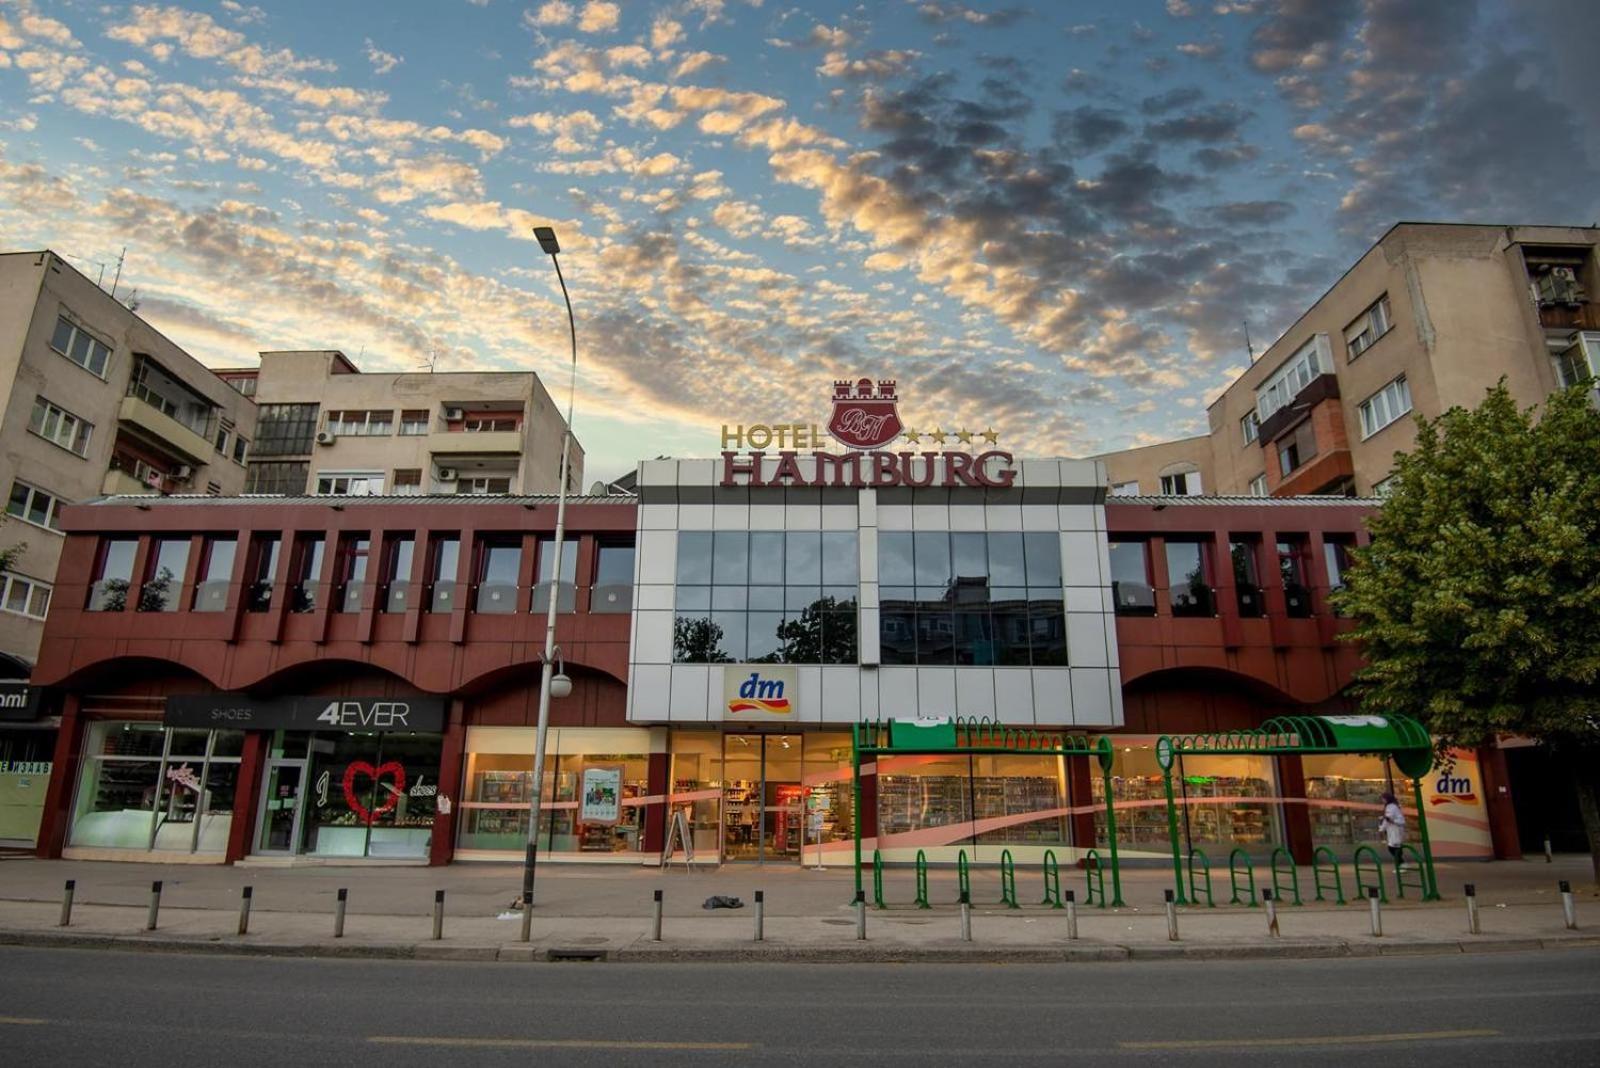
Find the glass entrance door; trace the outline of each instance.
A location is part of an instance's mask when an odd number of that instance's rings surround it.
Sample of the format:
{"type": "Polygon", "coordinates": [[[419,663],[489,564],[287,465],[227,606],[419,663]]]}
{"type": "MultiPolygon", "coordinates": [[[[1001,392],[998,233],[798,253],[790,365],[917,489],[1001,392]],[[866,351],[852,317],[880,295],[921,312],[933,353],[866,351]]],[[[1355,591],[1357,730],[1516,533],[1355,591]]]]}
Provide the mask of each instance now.
{"type": "Polygon", "coordinates": [[[730,860],[760,860],[762,776],[762,740],[760,735],[730,734],[724,737],[723,827],[724,833],[724,858],[730,860]]]}
{"type": "Polygon", "coordinates": [[[801,850],[805,789],[802,783],[802,739],[800,735],[765,735],[764,740],[764,791],[762,860],[799,860],[801,850]]]}
{"type": "Polygon", "coordinates": [[[305,769],[304,760],[286,761],[270,760],[266,770],[266,786],[262,796],[262,809],[258,824],[261,833],[256,852],[286,854],[294,852],[298,840],[305,769]]]}
{"type": "Polygon", "coordinates": [[[799,860],[804,816],[804,788],[802,784],[802,736],[797,734],[729,734],[724,737],[724,772],[723,807],[724,858],[728,860],[799,860]]]}

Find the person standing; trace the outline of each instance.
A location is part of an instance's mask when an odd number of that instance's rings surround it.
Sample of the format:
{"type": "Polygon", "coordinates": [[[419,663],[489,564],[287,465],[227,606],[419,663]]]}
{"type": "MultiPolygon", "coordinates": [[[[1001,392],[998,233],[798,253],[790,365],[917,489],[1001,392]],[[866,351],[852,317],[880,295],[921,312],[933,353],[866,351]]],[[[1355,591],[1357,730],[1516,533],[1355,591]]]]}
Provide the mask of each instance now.
{"type": "Polygon", "coordinates": [[[1379,823],[1379,831],[1396,865],[1397,875],[1405,872],[1402,849],[1405,842],[1405,817],[1394,793],[1385,791],[1382,795],[1384,808],[1379,823]]]}

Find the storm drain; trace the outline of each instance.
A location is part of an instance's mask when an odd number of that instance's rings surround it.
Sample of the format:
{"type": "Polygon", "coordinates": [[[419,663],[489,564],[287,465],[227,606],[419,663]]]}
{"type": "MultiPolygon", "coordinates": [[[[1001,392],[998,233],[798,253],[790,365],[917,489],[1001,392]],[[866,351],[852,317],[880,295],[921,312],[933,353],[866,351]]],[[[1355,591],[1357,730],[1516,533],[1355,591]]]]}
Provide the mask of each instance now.
{"type": "Polygon", "coordinates": [[[607,949],[580,947],[573,947],[551,948],[546,951],[546,959],[551,962],[565,962],[569,961],[586,962],[601,962],[607,959],[607,949]]]}

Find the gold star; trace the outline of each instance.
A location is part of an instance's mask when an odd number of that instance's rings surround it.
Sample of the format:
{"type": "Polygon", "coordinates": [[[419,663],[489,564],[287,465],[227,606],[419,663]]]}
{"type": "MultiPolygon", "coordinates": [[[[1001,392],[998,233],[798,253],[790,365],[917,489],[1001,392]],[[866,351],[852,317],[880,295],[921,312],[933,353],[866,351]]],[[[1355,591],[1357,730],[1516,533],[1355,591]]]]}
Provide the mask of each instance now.
{"type": "Polygon", "coordinates": [[[957,433],[957,437],[960,442],[968,445],[972,444],[973,437],[973,433],[964,428],[957,433]]]}
{"type": "Polygon", "coordinates": [[[991,444],[998,445],[998,434],[992,427],[982,432],[981,436],[991,444]]]}
{"type": "Polygon", "coordinates": [[[928,433],[928,437],[934,442],[942,446],[946,443],[947,434],[937,427],[934,431],[928,433]]]}
{"type": "Polygon", "coordinates": [[[922,436],[913,428],[909,428],[904,435],[905,441],[911,444],[918,444],[922,436]]]}

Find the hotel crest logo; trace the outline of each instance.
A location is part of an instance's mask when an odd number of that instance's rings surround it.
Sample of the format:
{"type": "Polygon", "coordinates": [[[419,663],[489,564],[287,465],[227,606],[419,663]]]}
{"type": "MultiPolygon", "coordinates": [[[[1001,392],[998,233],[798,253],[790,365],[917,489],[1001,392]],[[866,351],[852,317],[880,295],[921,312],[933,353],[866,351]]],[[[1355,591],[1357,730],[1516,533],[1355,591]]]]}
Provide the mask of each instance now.
{"type": "Polygon", "coordinates": [[[1012,453],[996,449],[974,452],[943,448],[952,436],[960,445],[998,445],[999,434],[991,428],[981,431],[935,429],[921,432],[905,426],[899,415],[897,385],[895,379],[834,380],[831,411],[826,434],[814,424],[792,423],[722,425],[722,486],[774,487],[787,485],[851,487],[855,488],[957,486],[1005,488],[1013,485],[1016,473],[1012,453]],[[894,451],[895,442],[919,447],[925,439],[940,450],[894,451]],[[815,458],[815,469],[808,474],[798,461],[802,449],[815,458]],[[770,478],[762,464],[774,444],[778,449],[770,478]],[[848,450],[842,453],[828,451],[827,438],[848,450]]]}

